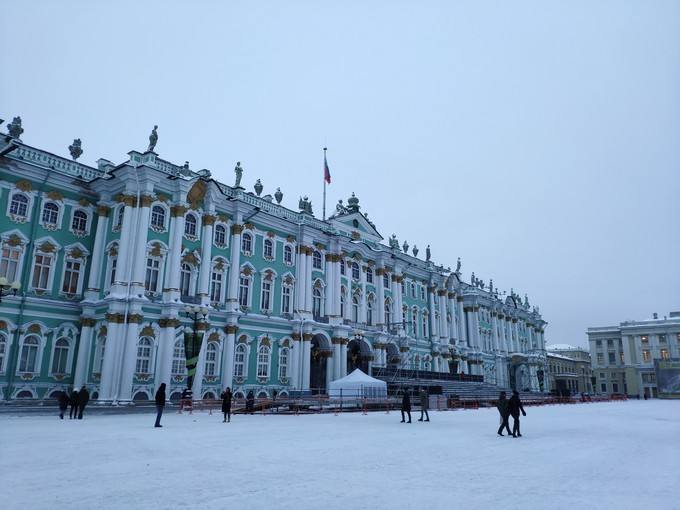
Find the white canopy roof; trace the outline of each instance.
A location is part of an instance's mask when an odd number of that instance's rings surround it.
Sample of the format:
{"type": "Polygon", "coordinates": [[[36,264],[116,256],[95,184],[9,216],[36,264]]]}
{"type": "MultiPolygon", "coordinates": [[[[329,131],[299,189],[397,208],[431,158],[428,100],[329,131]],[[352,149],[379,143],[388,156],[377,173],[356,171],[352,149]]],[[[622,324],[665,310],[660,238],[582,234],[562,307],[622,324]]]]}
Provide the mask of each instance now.
{"type": "Polygon", "coordinates": [[[387,394],[387,384],[383,381],[374,378],[369,376],[359,369],[355,369],[353,372],[342,378],[331,382],[329,390],[329,397],[347,397],[351,398],[364,397],[385,397],[387,394]]]}

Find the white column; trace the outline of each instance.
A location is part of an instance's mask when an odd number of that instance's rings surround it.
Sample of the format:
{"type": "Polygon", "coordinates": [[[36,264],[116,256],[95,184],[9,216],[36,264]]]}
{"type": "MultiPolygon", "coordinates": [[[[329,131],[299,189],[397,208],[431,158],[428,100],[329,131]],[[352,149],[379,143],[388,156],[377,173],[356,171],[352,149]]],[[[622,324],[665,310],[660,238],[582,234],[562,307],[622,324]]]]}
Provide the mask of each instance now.
{"type": "Polygon", "coordinates": [[[185,218],[186,207],[179,205],[171,207],[171,210],[168,256],[166,265],[164,289],[164,301],[169,302],[174,302],[179,300],[180,296],[179,286],[181,254],[182,248],[182,240],[184,232],[185,218]]]}
{"type": "Polygon", "coordinates": [[[497,324],[497,317],[496,312],[493,312],[491,316],[492,338],[492,347],[496,353],[499,349],[498,329],[497,324]]]}
{"type": "Polygon", "coordinates": [[[290,384],[291,388],[296,390],[300,388],[300,362],[301,340],[293,338],[290,351],[291,355],[290,380],[290,384]]]}
{"type": "Polygon", "coordinates": [[[334,371],[334,375],[336,379],[341,378],[342,376],[341,345],[341,339],[335,336],[332,341],[333,351],[334,371]]]}
{"type": "Polygon", "coordinates": [[[305,257],[306,286],[305,291],[305,310],[311,313],[313,309],[312,302],[313,295],[312,262],[312,255],[314,251],[312,247],[307,247],[305,257]]]}
{"type": "Polygon", "coordinates": [[[143,294],[146,268],[146,247],[148,234],[150,215],[150,205],[153,200],[151,196],[141,196],[137,216],[136,243],[133,263],[132,278],[134,294],[143,294]]]}
{"type": "Polygon", "coordinates": [[[360,264],[360,283],[361,293],[359,305],[358,323],[366,323],[367,312],[366,310],[367,306],[366,285],[366,273],[367,267],[360,264]]]}
{"type": "Polygon", "coordinates": [[[122,293],[128,282],[131,278],[131,266],[133,261],[130,256],[130,252],[133,247],[133,237],[135,234],[133,228],[136,215],[136,197],[132,196],[124,196],[123,200],[125,204],[120,236],[117,263],[116,278],[114,284],[118,286],[117,292],[122,293]]]}
{"type": "Polygon", "coordinates": [[[202,399],[202,384],[205,368],[205,354],[207,346],[207,340],[205,336],[206,330],[200,330],[203,335],[200,348],[199,355],[194,376],[192,390],[194,400],[198,400],[202,399]]]}
{"type": "Polygon", "coordinates": [[[326,390],[327,394],[330,388],[330,383],[334,380],[333,367],[333,359],[330,355],[326,359],[326,390]]]}
{"type": "Polygon", "coordinates": [[[340,262],[341,254],[336,254],[334,257],[334,272],[333,274],[335,282],[334,292],[335,302],[335,315],[340,316],[340,307],[341,293],[341,281],[340,262]]]}
{"type": "Polygon", "coordinates": [[[377,324],[383,326],[385,323],[385,297],[383,279],[383,274],[384,268],[379,268],[375,271],[376,277],[376,284],[375,284],[377,295],[377,324]]]}
{"type": "Polygon", "coordinates": [[[482,349],[480,334],[479,327],[480,329],[479,316],[479,307],[475,306],[472,311],[473,323],[473,328],[474,342],[476,350],[481,351],[482,349]]]}
{"type": "MultiPolygon", "coordinates": [[[[134,318],[134,322],[130,322],[124,326],[125,333],[123,338],[125,343],[124,348],[124,355],[122,358],[122,362],[120,382],[120,387],[117,393],[117,399],[123,401],[132,400],[132,386],[136,368],[137,350],[137,346],[139,339],[139,325],[136,321],[141,319],[141,315],[134,318]]],[[[131,313],[127,319],[133,319],[131,313]]]]}
{"type": "Polygon", "coordinates": [[[115,389],[117,385],[117,362],[119,359],[121,351],[121,346],[124,340],[121,335],[125,325],[118,323],[118,314],[107,314],[107,329],[106,346],[102,366],[99,397],[100,401],[111,401],[114,397],[115,389]]]}
{"type": "Polygon", "coordinates": [[[429,324],[430,332],[430,338],[434,338],[434,332],[437,328],[436,320],[435,297],[435,287],[428,287],[428,298],[429,316],[430,326],[429,324]]]}
{"type": "Polygon", "coordinates": [[[442,289],[438,291],[439,304],[440,314],[440,324],[439,337],[441,343],[448,343],[448,327],[447,318],[446,295],[446,291],[442,289]]]}
{"type": "Polygon", "coordinates": [[[101,279],[101,270],[105,265],[103,261],[105,260],[104,253],[108,227],[108,216],[110,212],[110,208],[101,204],[97,209],[98,214],[94,245],[90,264],[87,290],[85,294],[86,300],[90,301],[98,299],[99,295],[101,279]]]}
{"type": "Polygon", "coordinates": [[[169,399],[169,392],[171,380],[172,362],[176,337],[176,327],[180,322],[175,318],[167,318],[159,320],[160,330],[160,335],[157,354],[157,367],[155,375],[155,385],[157,389],[161,383],[165,383],[168,390],[167,396],[169,399]]]}
{"type": "Polygon", "coordinates": [[[458,327],[456,319],[457,315],[457,307],[455,297],[455,293],[451,292],[447,292],[448,301],[448,305],[451,317],[450,327],[449,332],[449,336],[451,343],[455,345],[458,338],[458,327]]]}
{"type": "Polygon", "coordinates": [[[307,274],[306,267],[306,254],[305,256],[306,247],[300,245],[298,246],[297,261],[296,296],[298,301],[298,306],[297,307],[299,311],[305,311],[306,303],[307,274]]]}
{"type": "Polygon", "coordinates": [[[460,297],[456,299],[456,303],[458,307],[459,317],[458,325],[459,329],[459,336],[458,341],[467,347],[466,319],[466,315],[464,311],[462,295],[460,297]]]}
{"type": "Polygon", "coordinates": [[[209,294],[210,276],[212,268],[212,254],[213,234],[214,222],[216,218],[213,214],[205,214],[202,219],[201,257],[201,261],[199,273],[198,295],[202,305],[209,304],[209,294]]]}
{"type": "Polygon", "coordinates": [[[341,367],[341,371],[337,378],[344,377],[347,373],[347,348],[348,340],[344,338],[341,345],[340,353],[341,367]]]}
{"type": "Polygon", "coordinates": [[[73,384],[75,388],[79,388],[87,381],[87,370],[90,358],[93,330],[95,323],[95,319],[87,317],[83,317],[81,320],[81,328],[77,354],[77,358],[73,384]]]}
{"type": "Polygon", "coordinates": [[[229,325],[225,327],[226,335],[225,345],[224,346],[222,356],[222,364],[221,377],[223,389],[227,387],[231,388],[233,391],[233,372],[234,364],[235,342],[236,334],[238,330],[238,327],[234,325],[229,325]]]}
{"type": "MultiPolygon", "coordinates": [[[[243,225],[236,223],[231,226],[231,238],[230,243],[231,252],[230,259],[229,280],[227,296],[227,311],[235,311],[239,309],[238,300],[238,296],[240,272],[240,261],[241,239],[241,234],[243,230],[243,225]]],[[[240,220],[240,213],[237,218],[240,220]]]]}
{"type": "Polygon", "coordinates": [[[303,354],[302,379],[302,390],[310,390],[310,380],[311,358],[311,334],[305,333],[302,340],[303,354]]]}
{"type": "Polygon", "coordinates": [[[324,295],[325,297],[325,311],[326,315],[331,317],[336,315],[335,306],[336,289],[335,286],[336,282],[334,277],[335,265],[333,262],[333,255],[329,253],[326,253],[324,258],[325,264],[325,278],[326,286],[324,295]]]}

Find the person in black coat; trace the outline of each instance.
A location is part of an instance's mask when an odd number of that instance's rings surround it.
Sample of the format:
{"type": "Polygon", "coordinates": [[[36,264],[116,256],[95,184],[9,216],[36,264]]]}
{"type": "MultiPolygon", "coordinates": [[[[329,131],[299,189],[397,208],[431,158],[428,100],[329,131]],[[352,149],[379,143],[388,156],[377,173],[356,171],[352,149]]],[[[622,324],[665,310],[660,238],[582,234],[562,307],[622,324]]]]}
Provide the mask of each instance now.
{"type": "Polygon", "coordinates": [[[78,419],[82,419],[84,410],[86,406],[89,401],[89,393],[84,384],[78,394],[78,419]]]}
{"type": "Polygon", "coordinates": [[[402,418],[401,423],[405,423],[405,412],[408,416],[408,423],[411,423],[411,404],[410,397],[408,389],[405,389],[403,394],[401,408],[401,416],[402,418]]]}
{"type": "Polygon", "coordinates": [[[166,383],[161,383],[155,395],[155,401],[157,413],[156,419],[154,427],[161,428],[162,426],[160,423],[166,401],[166,383]]]}
{"type": "Polygon", "coordinates": [[[501,424],[497,432],[499,436],[503,436],[502,430],[505,429],[506,430],[509,438],[512,434],[509,428],[509,402],[504,391],[500,392],[499,399],[496,406],[499,412],[501,424]]]}
{"type": "Polygon", "coordinates": [[[60,412],[59,416],[63,421],[65,411],[68,407],[69,403],[69,398],[66,392],[67,391],[61,391],[58,397],[58,401],[60,412]]]}
{"type": "Polygon", "coordinates": [[[255,400],[253,391],[252,390],[248,392],[246,399],[246,411],[253,415],[254,412],[254,400],[255,400]]]}
{"type": "Polygon", "coordinates": [[[230,422],[231,409],[232,399],[232,392],[228,386],[221,395],[222,401],[222,412],[224,416],[223,422],[230,422]]]}
{"type": "Polygon", "coordinates": [[[513,419],[513,437],[522,437],[520,430],[520,423],[519,416],[521,410],[522,416],[527,416],[524,410],[517,391],[513,391],[513,394],[509,401],[508,406],[510,415],[512,415],[513,419]]]}
{"type": "Polygon", "coordinates": [[[69,401],[70,401],[70,405],[69,418],[72,419],[76,419],[78,415],[79,397],[78,391],[74,388],[71,393],[69,401]]]}

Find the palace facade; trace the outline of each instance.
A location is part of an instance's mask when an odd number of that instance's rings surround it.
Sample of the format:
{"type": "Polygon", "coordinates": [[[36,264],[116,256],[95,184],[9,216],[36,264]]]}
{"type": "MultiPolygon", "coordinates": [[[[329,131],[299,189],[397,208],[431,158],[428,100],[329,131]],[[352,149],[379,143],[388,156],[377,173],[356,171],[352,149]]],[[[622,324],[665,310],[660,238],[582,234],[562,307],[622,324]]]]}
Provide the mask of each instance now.
{"type": "Polygon", "coordinates": [[[506,296],[472,276],[471,283],[462,282],[460,263],[454,272],[430,260],[428,247],[426,261],[393,235],[386,244],[354,195],[326,221],[314,217],[310,201],[301,198],[298,211],[281,206],[282,192],[263,196],[259,179],[252,193],[239,186],[243,169],[237,164],[237,184],[232,187],[214,180],[208,170],[195,171],[162,159],[154,151],[155,139],[146,152],[130,151],[127,160],[119,165],[101,158],[95,168],[76,162],[81,152],[79,140],[71,146],[72,160],[24,144],[18,137],[23,131],[16,118],[6,135],[0,135],[0,203],[6,213],[0,221],[0,282],[20,283],[20,291],[3,296],[0,305],[0,390],[3,399],[47,398],[64,389],[86,385],[94,398],[106,403],[150,399],[163,381],[174,399],[186,385],[184,334],[200,334],[203,340],[193,390],[196,396],[215,397],[228,385],[240,396],[253,389],[257,396],[325,391],[329,383],[357,367],[378,376],[381,368],[418,369],[423,374],[462,373],[504,388],[543,391],[543,375],[547,372],[543,320],[537,309],[514,293],[506,296]],[[188,305],[199,311],[192,317],[185,310],[188,305]]]}

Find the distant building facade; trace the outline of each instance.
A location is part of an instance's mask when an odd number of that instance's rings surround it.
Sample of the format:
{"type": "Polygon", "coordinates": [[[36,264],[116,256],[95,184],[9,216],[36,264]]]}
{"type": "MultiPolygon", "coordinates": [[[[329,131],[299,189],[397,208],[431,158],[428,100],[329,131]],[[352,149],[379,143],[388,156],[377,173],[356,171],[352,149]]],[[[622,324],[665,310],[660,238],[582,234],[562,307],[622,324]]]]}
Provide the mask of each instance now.
{"type": "Polygon", "coordinates": [[[586,349],[564,344],[556,344],[546,346],[548,364],[550,387],[550,391],[562,395],[573,395],[579,393],[592,393],[592,375],[590,354],[586,349]]]}
{"type": "Polygon", "coordinates": [[[660,319],[656,313],[652,319],[647,320],[622,322],[617,326],[587,328],[587,333],[589,340],[593,373],[596,379],[596,392],[609,394],[621,393],[636,397],[656,397],[658,393],[654,361],[676,359],[680,358],[680,312],[672,312],[666,317],[660,319]]]}

